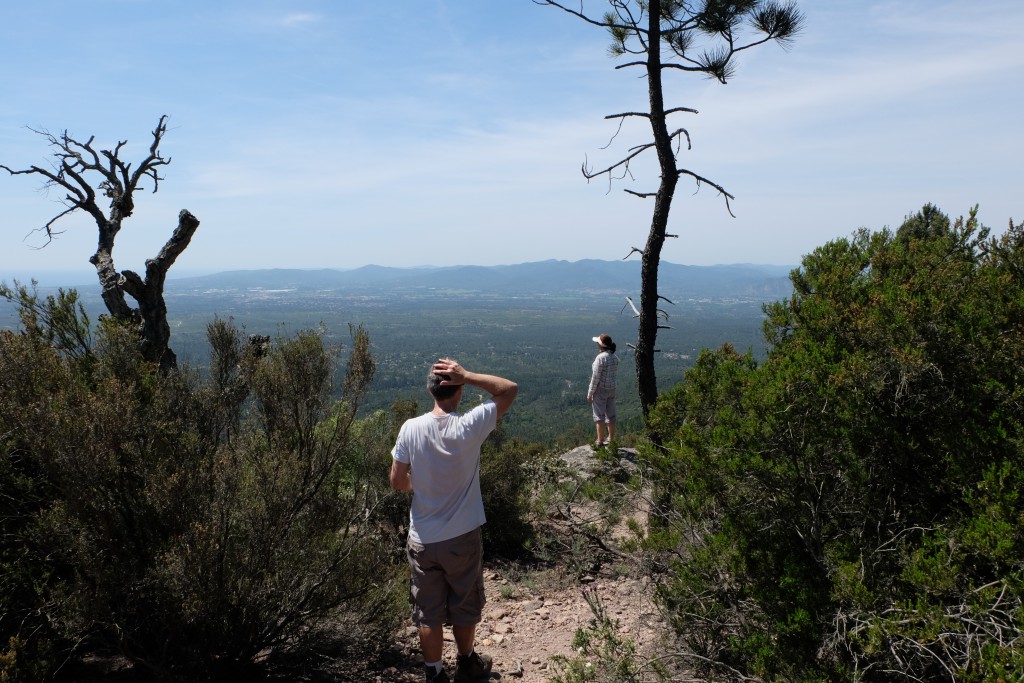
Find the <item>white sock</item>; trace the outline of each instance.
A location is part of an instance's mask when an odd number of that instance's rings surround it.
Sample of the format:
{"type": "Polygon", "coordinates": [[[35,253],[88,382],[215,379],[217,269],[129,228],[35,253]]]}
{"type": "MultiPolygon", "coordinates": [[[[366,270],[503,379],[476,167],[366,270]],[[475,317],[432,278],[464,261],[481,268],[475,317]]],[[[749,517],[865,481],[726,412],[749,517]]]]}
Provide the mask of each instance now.
{"type": "Polygon", "coordinates": [[[435,662],[425,662],[425,668],[432,668],[436,674],[440,672],[443,668],[443,661],[439,661],[435,662]]]}

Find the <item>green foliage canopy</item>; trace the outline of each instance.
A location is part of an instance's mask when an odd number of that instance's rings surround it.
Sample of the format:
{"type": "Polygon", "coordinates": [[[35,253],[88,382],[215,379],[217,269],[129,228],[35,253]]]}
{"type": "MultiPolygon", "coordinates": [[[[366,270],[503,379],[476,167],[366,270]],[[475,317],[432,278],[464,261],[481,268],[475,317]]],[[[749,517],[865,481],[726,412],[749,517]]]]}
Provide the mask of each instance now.
{"type": "Polygon", "coordinates": [[[668,527],[651,533],[650,542],[679,550],[661,594],[688,660],[731,679],[750,674],[768,680],[1010,680],[1010,671],[1023,669],[1024,526],[1022,424],[1024,387],[1024,229],[1016,224],[996,239],[971,215],[953,222],[930,204],[896,230],[861,231],[815,250],[792,275],[793,297],[765,307],[768,356],[761,365],[727,347],[703,353],[682,384],[662,396],[651,420],[667,435],[667,449],[647,456],[673,494],[668,527]]]}

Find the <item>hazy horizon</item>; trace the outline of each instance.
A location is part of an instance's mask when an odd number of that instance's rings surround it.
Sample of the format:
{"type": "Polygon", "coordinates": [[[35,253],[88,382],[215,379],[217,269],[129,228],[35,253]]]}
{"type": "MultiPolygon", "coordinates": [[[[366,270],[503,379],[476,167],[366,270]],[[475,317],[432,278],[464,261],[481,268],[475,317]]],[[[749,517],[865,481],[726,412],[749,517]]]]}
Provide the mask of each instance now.
{"type": "MultiPolygon", "coordinates": [[[[301,268],[270,267],[266,268],[183,269],[170,268],[167,275],[167,281],[236,272],[281,270],[310,271],[332,270],[344,272],[353,271],[368,267],[392,268],[401,270],[440,269],[467,267],[503,267],[557,261],[572,263],[583,261],[599,261],[612,263],[619,259],[541,259],[536,261],[490,265],[465,263],[442,266],[428,264],[408,266],[391,266],[380,263],[370,263],[352,267],[333,267],[329,266],[301,268]]],[[[63,287],[98,284],[95,269],[87,263],[85,269],[42,269],[34,271],[22,270],[0,271],[0,281],[10,284],[15,280],[27,285],[34,277],[42,287],[63,287]]],[[[698,268],[709,268],[739,266],[761,267],[775,269],[796,268],[799,264],[750,263],[746,262],[711,264],[685,264],[662,260],[664,264],[698,268]]]]}

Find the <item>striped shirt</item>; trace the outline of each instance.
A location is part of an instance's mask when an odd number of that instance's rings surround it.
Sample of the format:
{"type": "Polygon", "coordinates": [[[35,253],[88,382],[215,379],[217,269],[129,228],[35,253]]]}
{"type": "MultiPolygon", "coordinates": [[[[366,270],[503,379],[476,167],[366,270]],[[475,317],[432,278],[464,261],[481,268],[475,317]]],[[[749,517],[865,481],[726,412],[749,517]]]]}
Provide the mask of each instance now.
{"type": "Polygon", "coordinates": [[[592,375],[588,391],[588,399],[595,396],[614,397],[616,385],[616,376],[619,359],[615,354],[603,350],[595,359],[592,366],[592,375]]]}

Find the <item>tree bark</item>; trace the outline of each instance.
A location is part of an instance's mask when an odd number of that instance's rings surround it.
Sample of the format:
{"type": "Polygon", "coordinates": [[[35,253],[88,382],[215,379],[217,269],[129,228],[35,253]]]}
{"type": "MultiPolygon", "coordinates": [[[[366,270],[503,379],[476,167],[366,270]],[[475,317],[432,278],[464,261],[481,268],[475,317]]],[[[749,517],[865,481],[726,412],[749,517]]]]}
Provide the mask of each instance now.
{"type": "MultiPolygon", "coordinates": [[[[167,271],[188,245],[200,222],[196,217],[186,210],[179,212],[178,226],[157,257],[146,261],[146,276],[144,280],[132,270],[124,271],[119,289],[131,295],[138,302],[138,309],[132,313],[139,323],[140,347],[143,357],[150,361],[158,363],[161,369],[165,371],[176,367],[176,356],[169,345],[170,335],[164,292],[167,271]]],[[[123,302],[123,292],[119,295],[123,302]]]]}
{"type": "Polygon", "coordinates": [[[660,0],[650,0],[648,7],[648,33],[649,46],[646,63],[650,110],[649,119],[661,172],[661,176],[647,241],[642,254],[640,312],[636,350],[636,369],[641,407],[645,420],[656,401],[658,393],[655,366],[656,341],[658,328],[658,274],[662,249],[666,238],[670,208],[679,177],[676,167],[670,134],[667,127],[662,80],[662,66],[660,46],[662,13],[660,0]]]}

